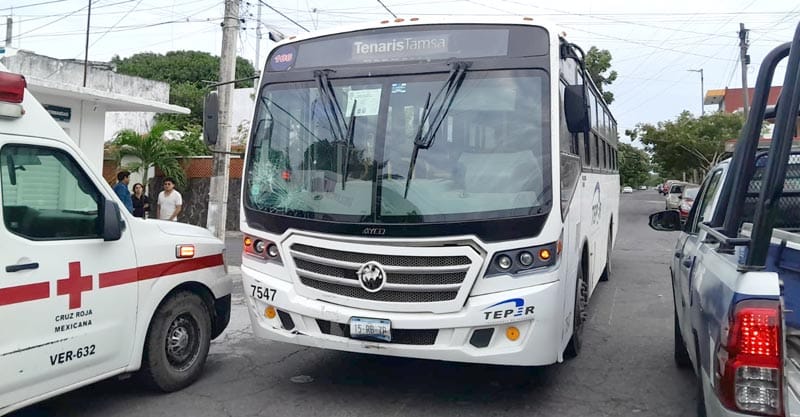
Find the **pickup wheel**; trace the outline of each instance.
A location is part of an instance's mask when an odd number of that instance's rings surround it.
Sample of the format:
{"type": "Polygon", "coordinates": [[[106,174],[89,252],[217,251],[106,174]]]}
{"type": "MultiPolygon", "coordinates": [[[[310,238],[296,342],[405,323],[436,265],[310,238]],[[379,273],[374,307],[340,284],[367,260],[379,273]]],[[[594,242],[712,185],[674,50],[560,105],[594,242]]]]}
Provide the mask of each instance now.
{"type": "Polygon", "coordinates": [[[191,384],[199,378],[206,360],[210,345],[211,325],[211,316],[206,305],[199,296],[189,292],[181,292],[172,296],[159,307],[152,319],[145,344],[142,375],[148,384],[164,392],[172,392],[183,388],[191,384]]]}
{"type": "Polygon", "coordinates": [[[584,277],[582,265],[578,270],[576,284],[576,291],[573,315],[573,334],[566,347],[564,354],[566,358],[576,358],[580,352],[582,345],[582,336],[586,313],[586,307],[588,303],[588,287],[584,277]]]}
{"type": "Polygon", "coordinates": [[[674,361],[679,368],[688,368],[692,365],[685,343],[680,331],[679,324],[676,311],[674,311],[674,361]]]}

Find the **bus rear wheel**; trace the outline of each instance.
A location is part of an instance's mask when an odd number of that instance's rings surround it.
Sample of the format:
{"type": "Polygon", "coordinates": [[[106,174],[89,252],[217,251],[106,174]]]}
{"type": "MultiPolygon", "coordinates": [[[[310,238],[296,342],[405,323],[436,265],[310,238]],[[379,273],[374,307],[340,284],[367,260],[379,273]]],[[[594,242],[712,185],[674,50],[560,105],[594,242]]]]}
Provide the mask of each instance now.
{"type": "Polygon", "coordinates": [[[611,274],[611,257],[613,249],[613,226],[609,228],[609,232],[607,245],[606,264],[600,277],[600,281],[609,281],[611,274]]]}
{"type": "Polygon", "coordinates": [[[573,331],[572,336],[568,343],[564,353],[565,357],[570,358],[576,358],[580,352],[582,346],[583,330],[586,314],[586,309],[588,302],[588,286],[584,277],[583,266],[579,267],[576,282],[576,290],[573,315],[573,331]]]}

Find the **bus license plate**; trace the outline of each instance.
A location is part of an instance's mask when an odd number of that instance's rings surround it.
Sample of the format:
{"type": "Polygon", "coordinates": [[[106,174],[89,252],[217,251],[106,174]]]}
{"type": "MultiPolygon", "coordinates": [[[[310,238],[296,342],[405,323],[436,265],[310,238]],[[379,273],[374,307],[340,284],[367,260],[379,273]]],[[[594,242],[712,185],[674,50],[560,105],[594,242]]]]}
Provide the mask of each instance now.
{"type": "Polygon", "coordinates": [[[350,335],[352,338],[367,339],[389,342],[391,341],[391,324],[390,320],[353,317],[350,320],[350,335]]]}

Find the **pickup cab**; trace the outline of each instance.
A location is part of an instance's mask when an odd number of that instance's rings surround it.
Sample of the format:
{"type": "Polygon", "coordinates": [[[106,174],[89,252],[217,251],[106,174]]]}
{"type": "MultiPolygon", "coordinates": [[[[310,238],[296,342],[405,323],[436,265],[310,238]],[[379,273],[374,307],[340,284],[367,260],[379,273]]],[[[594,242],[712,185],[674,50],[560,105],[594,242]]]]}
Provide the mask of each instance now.
{"type": "Polygon", "coordinates": [[[0,321],[4,328],[0,341],[0,415],[42,400],[112,376],[139,371],[144,380],[161,391],[173,391],[189,385],[201,375],[210,344],[226,327],[230,318],[232,281],[226,274],[223,259],[224,244],[205,229],[175,222],[138,219],[126,210],[120,210],[121,201],[99,173],[92,169],[80,149],[25,87],[27,83],[21,74],[7,73],[0,64],[0,245],[0,321]]]}
{"type": "Polygon", "coordinates": [[[751,111],[739,137],[733,156],[709,171],[703,182],[685,224],[677,211],[658,212],[650,216],[650,226],[657,230],[679,232],[670,267],[674,305],[674,359],[677,365],[693,369],[698,381],[697,410],[699,416],[800,415],[800,232],[800,152],[793,148],[800,100],[800,29],[799,25],[793,40],[776,48],[764,58],[757,81],[751,111]],[[777,106],[768,109],[766,103],[775,68],[788,55],[788,64],[782,92],[777,106]],[[758,139],[765,120],[775,120],[769,151],[758,150],[758,139]]]}

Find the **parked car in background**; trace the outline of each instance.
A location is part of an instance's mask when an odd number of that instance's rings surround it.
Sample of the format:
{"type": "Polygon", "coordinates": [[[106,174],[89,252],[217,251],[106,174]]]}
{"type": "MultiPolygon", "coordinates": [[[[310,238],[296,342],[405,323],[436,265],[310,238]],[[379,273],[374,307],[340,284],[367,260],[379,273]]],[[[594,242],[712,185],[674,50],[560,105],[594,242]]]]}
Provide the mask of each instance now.
{"type": "Polygon", "coordinates": [[[684,189],[680,203],[678,209],[680,214],[680,218],[682,223],[686,221],[695,199],[699,190],[699,187],[694,187],[688,186],[684,188],[684,189]]]}
{"type": "Polygon", "coordinates": [[[639,190],[647,190],[647,186],[645,185],[641,185],[639,188],[639,190]]]}
{"type": "Polygon", "coordinates": [[[632,187],[628,186],[624,186],[622,190],[622,193],[632,193],[633,191],[632,187]]]}
{"type": "Polygon", "coordinates": [[[683,195],[685,190],[691,188],[696,188],[700,187],[696,184],[685,183],[681,182],[677,182],[672,185],[665,199],[666,201],[666,210],[679,210],[683,199],[683,195]]]}
{"type": "Polygon", "coordinates": [[[667,180],[660,186],[659,191],[659,193],[664,195],[668,194],[671,187],[673,183],[678,182],[677,180],[667,180]]]}

